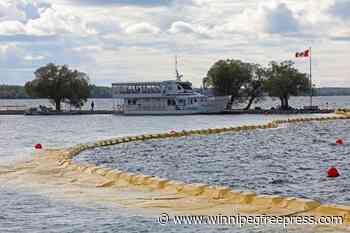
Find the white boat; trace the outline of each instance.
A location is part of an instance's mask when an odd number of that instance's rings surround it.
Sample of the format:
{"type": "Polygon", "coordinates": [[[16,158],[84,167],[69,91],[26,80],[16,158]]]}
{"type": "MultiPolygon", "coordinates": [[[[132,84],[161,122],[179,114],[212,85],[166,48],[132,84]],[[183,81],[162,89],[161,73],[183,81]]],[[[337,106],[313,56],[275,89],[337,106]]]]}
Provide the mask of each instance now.
{"type": "Polygon", "coordinates": [[[198,114],[220,113],[224,111],[229,101],[230,96],[210,97],[194,91],[192,87],[192,83],[187,81],[181,81],[182,75],[179,75],[176,66],[176,80],[153,82],[139,82],[117,83],[112,83],[112,88],[114,103],[114,108],[116,113],[121,113],[127,115],[175,115],[198,114]]]}

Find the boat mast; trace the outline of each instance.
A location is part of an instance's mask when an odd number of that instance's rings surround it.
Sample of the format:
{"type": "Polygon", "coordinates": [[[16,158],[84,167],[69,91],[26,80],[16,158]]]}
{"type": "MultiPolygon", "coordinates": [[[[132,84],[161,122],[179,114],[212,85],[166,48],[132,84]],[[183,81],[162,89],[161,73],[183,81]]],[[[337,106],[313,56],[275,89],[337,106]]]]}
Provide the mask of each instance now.
{"type": "Polygon", "coordinates": [[[184,75],[180,75],[178,71],[178,65],[177,56],[175,56],[175,67],[176,81],[181,81],[181,79],[183,76],[184,75]]]}

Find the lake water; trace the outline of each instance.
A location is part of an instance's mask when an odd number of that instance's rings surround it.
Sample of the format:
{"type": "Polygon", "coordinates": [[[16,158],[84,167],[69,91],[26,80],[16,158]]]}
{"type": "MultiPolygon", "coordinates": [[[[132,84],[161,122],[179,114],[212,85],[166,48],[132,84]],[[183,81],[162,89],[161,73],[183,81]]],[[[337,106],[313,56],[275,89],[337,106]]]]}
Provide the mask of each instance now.
{"type": "MultiPolygon", "coordinates": [[[[278,118],[285,118],[291,116],[255,115],[210,115],[188,116],[152,116],[142,117],[138,116],[92,115],[82,116],[0,116],[0,165],[33,156],[33,144],[42,143],[44,147],[63,147],[117,136],[156,132],[162,132],[172,130],[193,129],[262,123],[278,118]]],[[[0,188],[0,204],[2,211],[0,215],[0,232],[164,232],[286,232],[280,227],[250,227],[246,229],[240,229],[236,227],[214,226],[210,227],[202,226],[161,226],[155,223],[155,219],[147,216],[140,216],[106,206],[84,205],[46,197],[28,190],[21,190],[1,183],[0,188]]],[[[348,126],[348,122],[338,121],[343,123],[321,127],[322,126],[300,126],[296,132],[298,136],[305,135],[297,140],[292,145],[300,151],[294,156],[300,156],[303,150],[308,154],[310,149],[305,149],[308,141],[303,142],[301,138],[308,138],[309,133],[315,139],[316,129],[320,128],[320,133],[329,130],[312,147],[316,152],[318,143],[322,148],[316,155],[322,157],[322,150],[325,154],[323,159],[330,158],[322,164],[306,164],[305,168],[312,168],[312,172],[320,171],[331,163],[332,158],[339,165],[343,167],[348,161],[345,153],[349,153],[345,146],[342,153],[338,159],[336,153],[341,152],[339,148],[330,146],[336,135],[348,136],[340,133],[348,126]]],[[[249,157],[248,151],[252,149],[247,143],[257,139],[257,143],[265,137],[271,137],[267,130],[266,135],[252,133],[245,135],[228,135],[212,136],[207,139],[193,137],[193,143],[199,146],[201,152],[205,151],[205,145],[201,145],[201,141],[206,140],[212,148],[208,151],[216,157],[221,153],[228,158],[229,153],[223,148],[213,147],[213,140],[221,140],[234,144],[228,144],[232,148],[242,142],[242,147],[249,157]]],[[[208,182],[216,182],[217,176],[215,175],[221,162],[211,167],[206,167],[213,170],[206,173],[195,167],[197,174],[192,179],[208,179],[208,182]]],[[[321,97],[318,101],[344,107],[349,106],[350,97],[321,97]]],[[[287,151],[285,146],[274,152],[276,167],[269,167],[265,163],[262,171],[268,172],[268,169],[280,171],[278,156],[293,154],[293,151],[287,151]]],[[[23,104],[36,106],[43,103],[42,100],[31,100],[30,104],[25,100],[0,100],[0,105],[23,104]]],[[[282,136],[276,135],[276,143],[288,141],[295,131],[281,129],[282,136]]],[[[289,180],[284,172],[281,176],[281,181],[268,180],[268,185],[281,186],[285,185],[289,180]]],[[[111,100],[95,100],[96,107],[103,109],[114,105],[111,100]]],[[[243,179],[240,188],[264,192],[262,190],[243,179]]],[[[165,143],[166,147],[179,154],[181,150],[176,152],[178,145],[175,140],[173,144],[165,143]]],[[[271,152],[269,148],[261,148],[260,161],[271,152]]],[[[130,162],[127,168],[131,170],[136,169],[146,169],[135,162],[134,168],[130,162]]],[[[296,98],[290,103],[307,103],[307,98],[296,98]]],[[[134,150],[130,150],[134,156],[129,161],[136,161],[137,148],[142,150],[142,144],[134,150]]],[[[192,150],[189,154],[183,153],[183,157],[193,154],[195,160],[200,158],[192,150]]],[[[163,176],[171,176],[179,178],[176,173],[164,173],[163,176]]],[[[227,171],[225,180],[217,180],[217,182],[228,182],[227,171]]],[[[162,156],[163,151],[161,151],[153,156],[162,156]]],[[[206,154],[205,160],[210,160],[210,155],[206,154]]],[[[342,168],[346,178],[347,168],[342,168]]],[[[255,165],[250,174],[257,170],[255,165]]],[[[239,158],[244,161],[244,154],[239,158]]],[[[232,180],[237,179],[232,174],[232,180]]],[[[274,149],[272,144],[267,144],[274,149]]],[[[311,153],[307,159],[311,159],[311,153]]],[[[301,191],[298,195],[304,195],[301,191]]],[[[292,184],[296,186],[300,184],[292,184]]]]}
{"type": "Polygon", "coordinates": [[[342,138],[345,142],[350,142],[350,129],[347,119],[327,122],[315,122],[299,124],[287,124],[277,129],[260,129],[244,132],[191,136],[174,139],[152,140],[133,142],[88,150],[75,157],[78,162],[98,165],[110,168],[118,169],[192,183],[208,183],[212,185],[218,185],[229,186],[235,190],[254,191],[261,194],[292,196],[315,199],[325,203],[344,203],[350,206],[350,182],[350,173],[349,165],[350,144],[336,145],[336,138],[342,138]],[[336,166],[343,174],[337,179],[326,178],[326,171],[329,166],[336,166]]]}

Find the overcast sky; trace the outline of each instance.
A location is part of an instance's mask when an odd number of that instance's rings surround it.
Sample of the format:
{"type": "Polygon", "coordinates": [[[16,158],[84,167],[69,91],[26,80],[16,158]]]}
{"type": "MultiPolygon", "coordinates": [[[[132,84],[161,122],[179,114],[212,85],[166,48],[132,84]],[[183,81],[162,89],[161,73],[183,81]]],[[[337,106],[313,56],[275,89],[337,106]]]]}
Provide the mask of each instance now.
{"type": "Polygon", "coordinates": [[[109,86],[112,82],[127,81],[162,80],[174,79],[174,55],[178,54],[180,71],[184,74],[185,80],[190,80],[198,87],[212,64],[217,60],[231,58],[267,65],[270,60],[282,61],[288,59],[295,61],[299,69],[304,72],[308,72],[308,59],[294,59],[294,54],[312,46],[314,79],[317,86],[350,86],[350,0],[202,0],[0,0],[0,83],[15,84],[22,84],[34,78],[33,73],[37,68],[48,63],[67,64],[71,67],[87,73],[90,77],[92,83],[109,86]]]}

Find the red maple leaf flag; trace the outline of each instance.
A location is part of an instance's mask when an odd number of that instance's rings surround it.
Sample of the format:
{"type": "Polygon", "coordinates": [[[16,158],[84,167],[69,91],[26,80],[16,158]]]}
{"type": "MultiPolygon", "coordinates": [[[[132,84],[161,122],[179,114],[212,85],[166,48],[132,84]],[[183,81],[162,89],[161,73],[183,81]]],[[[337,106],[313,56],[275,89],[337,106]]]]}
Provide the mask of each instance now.
{"type": "Polygon", "coordinates": [[[295,56],[296,58],[305,57],[309,57],[310,51],[308,48],[307,50],[306,50],[302,52],[296,52],[295,56]]]}

